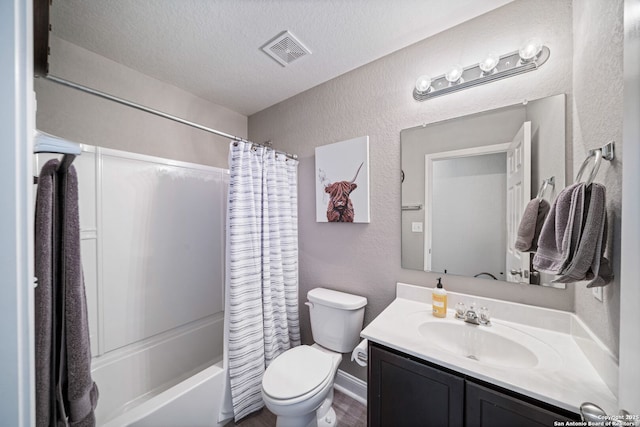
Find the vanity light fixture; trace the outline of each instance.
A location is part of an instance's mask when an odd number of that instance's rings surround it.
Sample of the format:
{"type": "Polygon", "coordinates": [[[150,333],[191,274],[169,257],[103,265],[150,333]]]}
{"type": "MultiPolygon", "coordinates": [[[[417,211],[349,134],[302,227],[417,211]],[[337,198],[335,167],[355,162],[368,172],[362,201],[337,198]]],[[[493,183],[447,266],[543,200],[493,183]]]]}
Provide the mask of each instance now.
{"type": "Polygon", "coordinates": [[[417,79],[415,87],[416,92],[417,92],[421,94],[427,93],[431,85],[431,78],[427,75],[422,75],[417,79]]]}
{"type": "Polygon", "coordinates": [[[483,73],[483,75],[494,72],[500,60],[499,56],[490,52],[481,63],[477,64],[483,73]]]}
{"type": "Polygon", "coordinates": [[[505,78],[531,71],[536,70],[546,62],[550,55],[550,50],[537,38],[531,38],[525,42],[519,50],[499,56],[490,52],[480,63],[463,68],[459,65],[454,65],[444,74],[432,79],[426,75],[420,76],[417,80],[413,92],[413,96],[416,101],[421,101],[505,78]]]}
{"type": "Polygon", "coordinates": [[[463,67],[460,65],[456,64],[451,67],[449,71],[445,74],[445,79],[451,84],[458,83],[458,82],[462,83],[463,67]]]}
{"type": "Polygon", "coordinates": [[[529,62],[535,59],[539,55],[541,51],[543,46],[541,41],[537,38],[531,38],[525,42],[523,46],[519,50],[519,55],[523,63],[529,62]]]}

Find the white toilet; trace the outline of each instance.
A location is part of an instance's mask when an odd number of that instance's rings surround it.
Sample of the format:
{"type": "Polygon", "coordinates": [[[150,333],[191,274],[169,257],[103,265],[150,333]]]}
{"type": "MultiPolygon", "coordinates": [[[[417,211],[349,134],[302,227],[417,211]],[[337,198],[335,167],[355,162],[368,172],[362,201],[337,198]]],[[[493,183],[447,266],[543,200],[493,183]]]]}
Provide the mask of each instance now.
{"type": "Polygon", "coordinates": [[[351,353],[358,343],[363,321],[367,298],[322,288],[314,288],[307,295],[313,338],[315,343],[311,346],[303,345],[288,350],[276,358],[266,369],[262,382],[262,397],[268,409],[277,416],[277,427],[321,427],[336,426],[336,414],[332,407],[334,378],[342,358],[341,353],[351,353]]]}

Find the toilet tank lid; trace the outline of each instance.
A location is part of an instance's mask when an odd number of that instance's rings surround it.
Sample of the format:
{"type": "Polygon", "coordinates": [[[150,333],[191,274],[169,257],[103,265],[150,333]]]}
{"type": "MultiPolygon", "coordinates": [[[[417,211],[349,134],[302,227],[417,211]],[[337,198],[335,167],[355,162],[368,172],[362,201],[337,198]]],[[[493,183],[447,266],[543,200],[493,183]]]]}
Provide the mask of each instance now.
{"type": "Polygon", "coordinates": [[[364,307],[367,303],[367,299],[364,297],[337,291],[324,288],[317,288],[310,290],[307,294],[308,301],[315,303],[335,308],[350,310],[355,310],[364,307]]]}

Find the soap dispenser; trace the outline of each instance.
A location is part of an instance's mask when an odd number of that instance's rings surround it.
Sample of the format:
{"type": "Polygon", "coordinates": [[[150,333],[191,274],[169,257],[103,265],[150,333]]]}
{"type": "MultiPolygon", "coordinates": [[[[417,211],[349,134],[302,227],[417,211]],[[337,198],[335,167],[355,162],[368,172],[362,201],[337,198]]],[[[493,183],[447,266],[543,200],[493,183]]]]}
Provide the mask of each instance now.
{"type": "Polygon", "coordinates": [[[441,282],[441,278],[437,278],[438,282],[436,286],[432,292],[432,300],[433,316],[442,318],[446,317],[447,309],[447,294],[441,282]]]}

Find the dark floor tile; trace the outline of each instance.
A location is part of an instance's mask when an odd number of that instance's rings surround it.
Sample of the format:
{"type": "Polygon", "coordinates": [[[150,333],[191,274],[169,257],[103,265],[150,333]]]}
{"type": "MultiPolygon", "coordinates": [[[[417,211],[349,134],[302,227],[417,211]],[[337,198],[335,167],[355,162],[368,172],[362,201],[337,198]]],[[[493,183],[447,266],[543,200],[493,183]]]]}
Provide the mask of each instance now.
{"type": "MultiPolygon", "coordinates": [[[[366,406],[352,398],[336,390],[334,396],[333,406],[336,412],[337,418],[337,427],[366,427],[366,406]]],[[[237,423],[232,421],[224,426],[226,427],[240,426],[243,427],[274,427],[276,424],[276,416],[265,407],[261,410],[244,418],[237,423]]]]}

